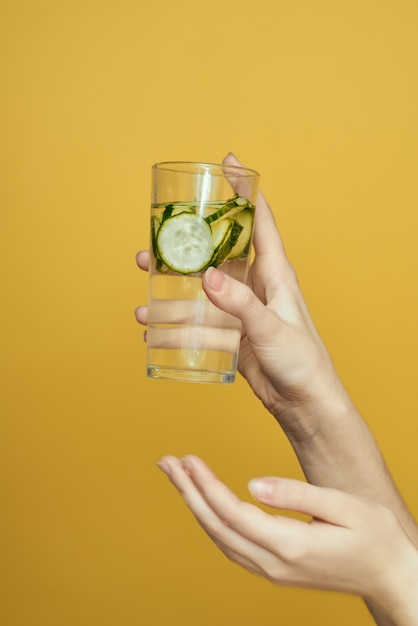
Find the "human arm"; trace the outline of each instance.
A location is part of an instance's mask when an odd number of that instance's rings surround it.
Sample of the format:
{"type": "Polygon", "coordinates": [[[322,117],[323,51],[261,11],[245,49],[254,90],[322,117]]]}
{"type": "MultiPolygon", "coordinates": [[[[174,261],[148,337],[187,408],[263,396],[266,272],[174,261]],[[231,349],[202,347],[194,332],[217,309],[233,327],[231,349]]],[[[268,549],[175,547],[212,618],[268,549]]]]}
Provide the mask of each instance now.
{"type": "Polygon", "coordinates": [[[291,479],[267,477],[250,481],[249,488],[252,495],[265,505],[283,510],[297,511],[312,517],[309,521],[278,515],[270,515],[253,504],[240,500],[223,484],[199,458],[190,456],[180,459],[169,456],[163,458],[159,464],[179,491],[199,523],[215,544],[230,560],[276,584],[344,592],[361,595],[378,610],[382,624],[389,626],[418,626],[418,553],[403,531],[395,515],[384,506],[333,489],[321,488],[291,479]]]}
{"type": "MultiPolygon", "coordinates": [[[[384,505],[395,514],[404,530],[414,544],[418,547],[418,527],[393,481],[376,441],[342,384],[329,355],[315,327],[299,287],[297,277],[286,255],[273,215],[263,195],[259,194],[256,213],[254,239],[255,258],[251,266],[247,286],[218,270],[210,268],[203,276],[202,283],[209,300],[219,308],[239,318],[243,325],[238,367],[256,395],[280,424],[294,449],[308,481],[314,485],[336,488],[384,505]]],[[[380,610],[367,601],[379,626],[391,626],[391,622],[380,615],[380,610]]],[[[137,258],[138,266],[144,270],[148,269],[149,253],[141,250],[137,258]]],[[[143,306],[137,309],[137,319],[142,324],[147,324],[147,308],[143,306]]],[[[230,154],[224,162],[235,165],[240,163],[230,154]]]]}
{"type": "MultiPolygon", "coordinates": [[[[238,367],[256,395],[280,424],[294,449],[308,481],[313,484],[337,488],[375,500],[393,510],[411,539],[418,545],[418,529],[390,475],[376,441],[348,395],[337,373],[330,357],[315,327],[301,292],[295,272],[288,259],[271,210],[261,192],[257,202],[254,237],[255,258],[251,266],[247,286],[218,270],[211,268],[203,275],[203,286],[210,301],[221,309],[239,318],[243,327],[238,367]]],[[[138,254],[138,266],[144,270],[148,268],[149,252],[143,251],[138,254]]],[[[137,318],[142,325],[147,323],[147,307],[138,307],[137,318]]],[[[233,165],[240,164],[231,154],[224,161],[233,165]]]]}

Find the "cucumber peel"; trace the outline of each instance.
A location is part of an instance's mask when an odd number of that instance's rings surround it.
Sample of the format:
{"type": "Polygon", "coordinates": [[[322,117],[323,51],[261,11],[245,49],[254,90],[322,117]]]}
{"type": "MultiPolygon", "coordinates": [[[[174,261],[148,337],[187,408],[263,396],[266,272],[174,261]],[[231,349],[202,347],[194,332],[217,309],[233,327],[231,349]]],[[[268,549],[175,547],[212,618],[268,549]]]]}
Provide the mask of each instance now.
{"type": "Polygon", "coordinates": [[[196,212],[196,208],[195,204],[191,203],[173,203],[171,204],[167,204],[162,215],[162,222],[169,218],[178,214],[182,212],[196,212]]]}
{"type": "Polygon", "coordinates": [[[212,213],[206,217],[206,221],[210,224],[214,223],[221,219],[234,217],[233,216],[237,213],[241,211],[250,206],[249,201],[237,195],[227,201],[217,210],[212,213]]]}
{"type": "MultiPolygon", "coordinates": [[[[244,227],[236,221],[231,219],[224,219],[221,223],[224,233],[222,238],[214,251],[213,256],[209,264],[210,266],[218,267],[226,260],[236,244],[240,234],[244,227]]],[[[212,229],[212,235],[214,230],[212,229]]]]}
{"type": "Polygon", "coordinates": [[[254,217],[254,211],[247,208],[235,215],[234,219],[241,228],[239,235],[230,252],[226,260],[230,260],[247,257],[250,251],[252,236],[254,217]]]}

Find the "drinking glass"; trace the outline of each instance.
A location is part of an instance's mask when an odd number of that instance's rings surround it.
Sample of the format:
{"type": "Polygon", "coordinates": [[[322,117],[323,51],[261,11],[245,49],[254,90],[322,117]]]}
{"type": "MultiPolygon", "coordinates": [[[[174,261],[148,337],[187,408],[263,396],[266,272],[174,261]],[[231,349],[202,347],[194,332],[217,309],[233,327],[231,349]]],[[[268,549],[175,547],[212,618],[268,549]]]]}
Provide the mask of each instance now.
{"type": "Polygon", "coordinates": [[[212,265],[242,282],[246,281],[249,267],[259,173],[244,167],[208,163],[182,162],[158,162],[152,166],[152,186],[147,347],[147,375],[152,378],[211,383],[231,383],[235,380],[241,333],[241,325],[238,319],[222,311],[210,302],[202,287],[202,275],[212,265]]]}

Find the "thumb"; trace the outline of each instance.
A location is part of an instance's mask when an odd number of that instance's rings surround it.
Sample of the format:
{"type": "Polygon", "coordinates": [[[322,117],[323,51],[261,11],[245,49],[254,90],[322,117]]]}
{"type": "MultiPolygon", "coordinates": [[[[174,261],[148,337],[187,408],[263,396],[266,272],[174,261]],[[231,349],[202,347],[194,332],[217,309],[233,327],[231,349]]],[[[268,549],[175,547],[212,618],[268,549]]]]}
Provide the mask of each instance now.
{"type": "Polygon", "coordinates": [[[272,507],[304,513],[335,525],[346,526],[354,523],[357,517],[357,502],[347,494],[338,490],[318,486],[294,479],[271,477],[251,479],[248,485],[250,493],[259,501],[272,507]]]}
{"type": "Polygon", "coordinates": [[[212,266],[205,272],[202,283],[204,290],[210,301],[221,310],[232,315],[241,321],[249,340],[254,343],[271,345],[272,334],[277,332],[279,320],[276,314],[265,306],[248,286],[212,266]]]}

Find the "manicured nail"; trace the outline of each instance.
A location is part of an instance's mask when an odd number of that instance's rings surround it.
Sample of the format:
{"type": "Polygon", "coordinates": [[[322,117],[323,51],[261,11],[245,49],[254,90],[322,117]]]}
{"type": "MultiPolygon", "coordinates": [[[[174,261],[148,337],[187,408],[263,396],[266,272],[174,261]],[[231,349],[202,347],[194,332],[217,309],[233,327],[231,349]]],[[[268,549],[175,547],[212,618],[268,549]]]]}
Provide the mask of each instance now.
{"type": "Polygon", "coordinates": [[[171,470],[168,464],[163,460],[158,462],[157,461],[157,466],[165,473],[169,476],[171,474],[171,470]]]}
{"type": "Polygon", "coordinates": [[[207,283],[212,290],[217,291],[221,291],[225,280],[225,274],[213,267],[209,267],[206,271],[204,275],[205,282],[207,283]]]}
{"type": "Polygon", "coordinates": [[[248,488],[250,492],[255,498],[260,499],[268,498],[272,494],[273,488],[273,484],[263,479],[253,479],[249,481],[248,488]]]}

